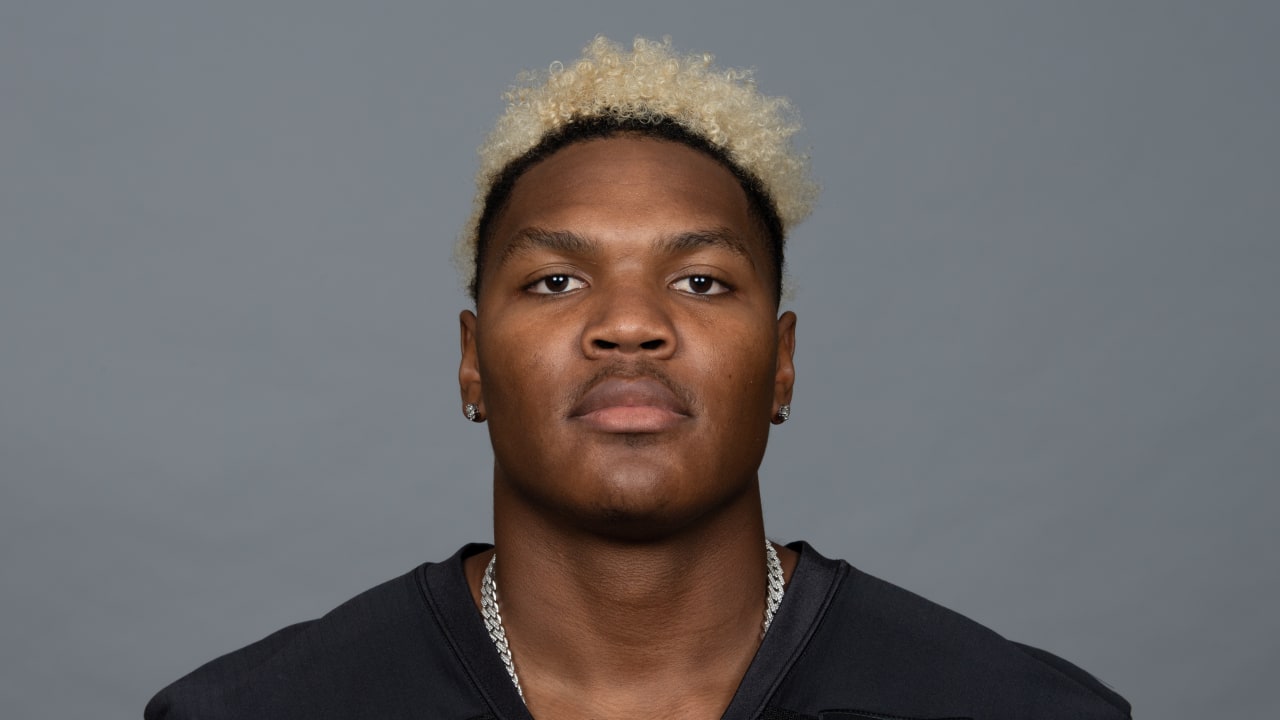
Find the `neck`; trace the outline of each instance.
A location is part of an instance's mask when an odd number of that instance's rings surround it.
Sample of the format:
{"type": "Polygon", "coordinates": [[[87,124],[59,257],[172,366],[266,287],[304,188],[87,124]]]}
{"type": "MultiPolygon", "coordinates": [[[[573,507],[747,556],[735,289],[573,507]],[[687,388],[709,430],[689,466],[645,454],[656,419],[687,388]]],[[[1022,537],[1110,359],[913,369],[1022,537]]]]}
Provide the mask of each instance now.
{"type": "MultiPolygon", "coordinates": [[[[697,706],[724,710],[760,642],[767,589],[763,525],[757,484],[706,520],[667,536],[643,540],[619,539],[570,527],[536,512],[498,487],[495,491],[495,545],[501,612],[515,663],[531,709],[553,710],[556,717],[571,717],[579,713],[556,699],[577,698],[587,707],[624,707],[633,711],[660,699],[687,712],[697,706]]],[[[487,554],[470,559],[467,573],[477,598],[487,554]]],[[[794,564],[794,556],[784,549],[784,569],[794,564]]]]}

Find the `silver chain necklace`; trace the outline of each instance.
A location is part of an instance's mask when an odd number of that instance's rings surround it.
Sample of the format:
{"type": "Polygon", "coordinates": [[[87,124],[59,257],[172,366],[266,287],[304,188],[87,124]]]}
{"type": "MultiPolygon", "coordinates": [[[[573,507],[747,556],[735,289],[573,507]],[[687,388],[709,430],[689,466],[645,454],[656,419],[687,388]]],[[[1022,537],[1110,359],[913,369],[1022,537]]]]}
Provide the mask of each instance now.
{"type": "MultiPolygon", "coordinates": [[[[481,609],[486,629],[519,695],[523,701],[523,692],[513,663],[512,656],[499,609],[497,588],[494,576],[496,557],[496,552],[490,559],[483,576],[481,588],[481,609]]],[[[772,544],[766,539],[767,592],[762,634],[767,633],[784,595],[784,578],[779,558],[772,544]]]]}

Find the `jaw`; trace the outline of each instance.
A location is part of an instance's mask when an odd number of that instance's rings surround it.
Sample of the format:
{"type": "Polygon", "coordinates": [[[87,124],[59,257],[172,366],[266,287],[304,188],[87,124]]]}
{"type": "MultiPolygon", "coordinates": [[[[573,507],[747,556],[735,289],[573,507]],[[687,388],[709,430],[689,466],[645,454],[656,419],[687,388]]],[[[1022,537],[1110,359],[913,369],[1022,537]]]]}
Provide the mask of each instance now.
{"type": "Polygon", "coordinates": [[[518,464],[514,470],[499,459],[495,461],[494,478],[495,522],[505,517],[522,524],[531,523],[570,533],[582,533],[625,541],[650,541],[684,533],[714,518],[753,494],[758,498],[758,481],[755,471],[712,469],[694,461],[682,461],[689,455],[675,451],[669,438],[651,434],[610,435],[606,442],[582,443],[572,462],[556,463],[562,469],[557,472],[518,464]]]}

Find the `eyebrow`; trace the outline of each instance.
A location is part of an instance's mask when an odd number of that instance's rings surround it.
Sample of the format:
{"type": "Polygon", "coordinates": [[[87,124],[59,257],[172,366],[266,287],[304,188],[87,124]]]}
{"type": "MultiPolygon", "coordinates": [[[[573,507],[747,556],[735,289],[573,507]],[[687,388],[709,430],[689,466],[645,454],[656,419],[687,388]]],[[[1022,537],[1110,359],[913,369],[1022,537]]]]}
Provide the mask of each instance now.
{"type": "Polygon", "coordinates": [[[501,266],[513,257],[538,250],[547,250],[569,255],[588,256],[596,255],[599,251],[597,244],[583,236],[571,231],[559,230],[551,230],[535,227],[528,227],[517,232],[508,243],[498,261],[497,266],[501,266]]]}
{"type": "MultiPolygon", "coordinates": [[[[535,227],[528,227],[517,232],[507,244],[496,266],[500,266],[516,256],[540,250],[546,250],[563,254],[591,257],[600,255],[600,243],[569,230],[551,230],[535,227]]],[[[704,248],[717,248],[727,250],[747,260],[754,268],[755,264],[747,244],[742,238],[727,227],[717,227],[683,232],[659,238],[654,244],[655,249],[665,254],[675,255],[704,248]]]]}
{"type": "Polygon", "coordinates": [[[681,233],[660,239],[656,244],[659,249],[670,254],[677,254],[705,248],[716,248],[726,250],[742,257],[755,268],[755,264],[747,244],[742,238],[727,227],[718,227],[681,233]]]}

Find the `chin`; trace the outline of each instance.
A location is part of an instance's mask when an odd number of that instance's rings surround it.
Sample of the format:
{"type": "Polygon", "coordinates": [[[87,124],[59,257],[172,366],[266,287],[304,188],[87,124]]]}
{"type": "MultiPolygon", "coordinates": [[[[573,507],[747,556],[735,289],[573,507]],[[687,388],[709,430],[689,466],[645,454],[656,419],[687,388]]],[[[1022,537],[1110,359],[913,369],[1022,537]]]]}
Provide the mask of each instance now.
{"type": "Polygon", "coordinates": [[[592,498],[581,498],[574,508],[566,508],[576,524],[599,536],[625,541],[651,541],[679,534],[706,521],[744,495],[749,488],[749,483],[710,485],[685,477],[677,479],[668,474],[657,476],[640,473],[613,473],[592,498]]]}
{"type": "Polygon", "coordinates": [[[525,463],[502,463],[500,454],[495,480],[508,500],[524,506],[526,512],[541,516],[556,526],[621,541],[651,541],[684,533],[713,520],[719,513],[745,498],[755,487],[755,468],[733,462],[729,467],[712,459],[720,454],[679,452],[661,435],[633,434],[614,436],[609,444],[581,447],[573,458],[565,457],[536,465],[525,463]]]}

